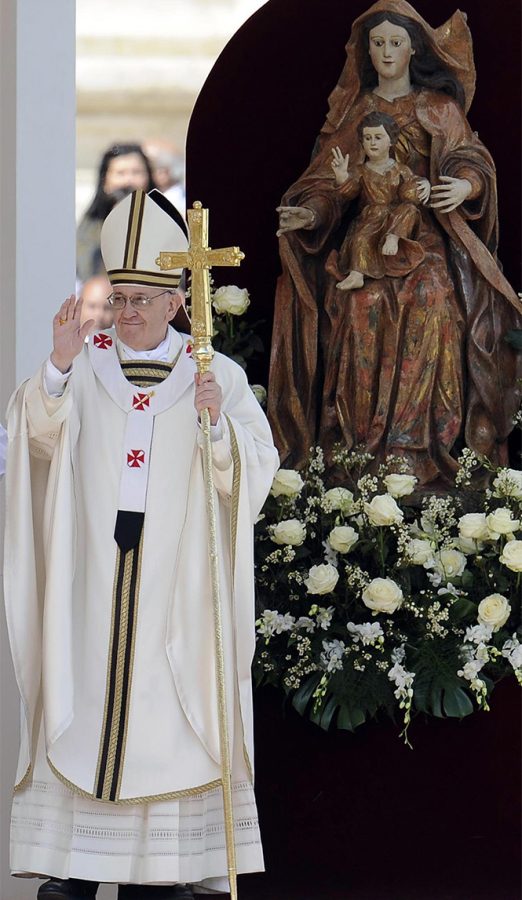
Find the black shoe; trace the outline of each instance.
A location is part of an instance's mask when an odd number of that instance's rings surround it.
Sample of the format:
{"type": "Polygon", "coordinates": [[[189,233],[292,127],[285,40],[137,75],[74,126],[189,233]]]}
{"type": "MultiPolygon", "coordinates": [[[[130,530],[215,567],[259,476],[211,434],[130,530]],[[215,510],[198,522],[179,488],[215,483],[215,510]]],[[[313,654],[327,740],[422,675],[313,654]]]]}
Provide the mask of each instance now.
{"type": "Polygon", "coordinates": [[[51,878],[40,886],[37,895],[37,900],[73,900],[94,900],[99,883],[75,879],[70,879],[64,880],[55,878],[51,878]]]}
{"type": "Polygon", "coordinates": [[[195,900],[191,885],[177,884],[171,886],[149,885],[119,885],[118,892],[118,900],[195,900]]]}

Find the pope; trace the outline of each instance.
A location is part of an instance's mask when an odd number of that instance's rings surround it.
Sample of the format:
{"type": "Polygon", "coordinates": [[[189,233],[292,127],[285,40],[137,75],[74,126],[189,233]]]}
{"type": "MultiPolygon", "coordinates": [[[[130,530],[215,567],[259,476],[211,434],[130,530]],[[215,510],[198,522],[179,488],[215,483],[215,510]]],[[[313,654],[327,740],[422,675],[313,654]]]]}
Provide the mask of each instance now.
{"type": "Polygon", "coordinates": [[[102,227],[102,253],[110,282],[114,327],[86,338],[93,320],[81,321],[81,302],[72,295],[63,302],[53,319],[53,350],[41,369],[14,394],[8,412],[7,522],[5,588],[9,633],[22,704],[22,736],[11,828],[12,874],[47,878],[37,891],[39,900],[94,898],[100,882],[117,883],[120,900],[183,900],[199,892],[228,890],[222,795],[212,607],[199,412],[210,411],[229,720],[237,873],[262,870],[263,862],[253,790],[252,708],[250,666],[254,647],[253,526],[279,463],[268,425],[240,367],[217,353],[209,373],[196,375],[179,271],[162,272],[155,263],[160,250],[186,251],[186,229],[176,210],[160,195],[134,191],[114,208],[102,227]]]}

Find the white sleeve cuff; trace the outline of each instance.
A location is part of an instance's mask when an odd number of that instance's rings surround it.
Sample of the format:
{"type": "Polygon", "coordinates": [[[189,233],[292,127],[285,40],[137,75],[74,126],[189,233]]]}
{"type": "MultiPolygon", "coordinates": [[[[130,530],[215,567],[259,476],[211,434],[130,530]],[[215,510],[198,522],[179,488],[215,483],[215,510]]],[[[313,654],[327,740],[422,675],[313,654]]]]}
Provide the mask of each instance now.
{"type": "MultiPolygon", "coordinates": [[[[222,415],[216,424],[211,426],[211,432],[212,454],[214,468],[218,470],[225,471],[232,468],[232,459],[229,430],[222,415]]],[[[201,424],[198,419],[199,429],[197,439],[199,446],[203,448],[203,433],[201,428],[201,424]]]]}
{"type": "Polygon", "coordinates": [[[72,371],[72,367],[68,372],[64,374],[54,366],[49,358],[45,365],[43,381],[45,390],[49,397],[58,398],[63,395],[67,383],[72,371]]]}
{"type": "MultiPolygon", "coordinates": [[[[221,415],[218,421],[215,425],[210,424],[210,432],[211,442],[213,443],[222,439],[224,435],[223,434],[223,428],[222,419],[221,415]]],[[[198,420],[198,426],[201,432],[202,425],[199,417],[198,420]]],[[[198,435],[198,442],[202,447],[203,442],[198,435]]]]}

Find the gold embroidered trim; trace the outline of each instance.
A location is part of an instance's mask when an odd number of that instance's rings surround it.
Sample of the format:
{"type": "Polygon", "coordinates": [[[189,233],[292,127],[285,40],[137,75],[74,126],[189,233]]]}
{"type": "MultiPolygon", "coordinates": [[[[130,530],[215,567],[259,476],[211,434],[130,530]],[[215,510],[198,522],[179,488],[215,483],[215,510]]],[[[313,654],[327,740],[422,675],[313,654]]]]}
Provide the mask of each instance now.
{"type": "MultiPolygon", "coordinates": [[[[134,561],[135,549],[125,554],[124,563],[123,580],[121,590],[121,602],[120,623],[118,639],[116,665],[114,674],[115,686],[114,699],[111,712],[112,714],[108,753],[102,795],[102,799],[109,799],[116,765],[116,753],[122,710],[123,685],[125,661],[125,653],[128,631],[132,625],[129,621],[129,605],[131,582],[134,561]]],[[[111,635],[111,646],[113,638],[111,635]]],[[[117,555],[121,555],[119,550],[117,555]]]]}
{"type": "Polygon", "coordinates": [[[239,499],[241,472],[241,460],[237,438],[233,427],[230,418],[225,415],[226,420],[229,428],[231,447],[231,452],[233,463],[233,477],[231,501],[231,550],[232,572],[232,579],[233,581],[235,567],[239,504],[239,499]]]}
{"type": "Polygon", "coordinates": [[[30,763],[24,775],[20,781],[16,783],[13,789],[13,794],[21,790],[27,786],[32,780],[33,765],[30,763]]]}
{"type": "Polygon", "coordinates": [[[143,549],[143,530],[137,550],[138,554],[134,611],[134,620],[132,624],[132,630],[128,679],[129,683],[126,699],[125,709],[123,713],[124,717],[124,725],[121,754],[117,779],[116,796],[119,796],[125,760],[126,747],[128,728],[129,712],[132,682],[134,666],[135,650],[138,621],[139,603],[139,593],[141,581],[142,555],[143,549]]]}
{"type": "Polygon", "coordinates": [[[131,202],[128,225],[124,259],[124,269],[134,269],[136,265],[140,239],[145,199],[144,191],[138,189],[133,195],[131,202]]]}
{"type": "Polygon", "coordinates": [[[119,270],[109,270],[107,274],[112,285],[129,283],[130,284],[159,286],[175,290],[179,285],[181,273],[174,274],[160,273],[155,273],[144,270],[130,269],[123,269],[119,270]]]}
{"type": "MultiPolygon", "coordinates": [[[[234,581],[238,524],[240,484],[241,476],[241,460],[237,438],[233,426],[229,417],[225,415],[226,420],[229,428],[232,460],[233,460],[233,477],[231,501],[231,520],[230,524],[231,536],[231,562],[232,570],[231,574],[232,588],[232,594],[235,599],[234,585],[234,581]]],[[[252,785],[254,781],[253,769],[245,742],[243,740],[243,753],[244,759],[252,785]]],[[[239,684],[237,686],[239,711],[244,735],[245,731],[241,707],[241,702],[239,692],[239,684]]]]}
{"type": "Polygon", "coordinates": [[[144,379],[158,379],[165,380],[171,373],[172,369],[162,369],[154,367],[133,366],[122,364],[122,369],[123,373],[128,380],[132,378],[137,377],[144,379]]]}
{"type": "Polygon", "coordinates": [[[173,364],[167,363],[163,363],[149,362],[145,360],[128,361],[124,360],[121,361],[121,365],[124,370],[138,371],[144,374],[149,374],[162,375],[170,373],[173,368],[173,364]]]}
{"type": "Polygon", "coordinates": [[[110,638],[108,648],[106,683],[103,721],[95,779],[94,792],[98,783],[101,767],[103,751],[103,737],[109,714],[109,704],[111,665],[111,651],[116,622],[116,601],[117,579],[121,555],[121,550],[117,546],[114,581],[113,582],[113,588],[110,638]]]}
{"type": "Polygon", "coordinates": [[[96,797],[96,795],[81,788],[68,779],[54,766],[49,757],[47,757],[47,762],[54,775],[66,786],[74,793],[85,798],[96,800],[101,803],[108,803],[116,805],[129,805],[147,803],[166,800],[175,800],[182,799],[198,795],[222,786],[222,780],[218,779],[196,787],[153,795],[146,795],[138,797],[113,800],[104,800],[96,797]]]}
{"type": "Polygon", "coordinates": [[[113,590],[113,602],[107,671],[104,713],[93,796],[97,797],[97,790],[102,769],[106,732],[110,719],[110,729],[107,756],[103,778],[102,797],[97,799],[109,800],[115,774],[117,775],[117,794],[120,788],[125,755],[125,743],[127,735],[128,715],[132,682],[142,558],[143,531],[138,548],[125,554],[121,596],[119,622],[116,622],[117,594],[122,551],[117,550],[113,590]],[[127,638],[130,627],[132,631],[132,640],[129,659],[128,685],[125,709],[123,709],[124,676],[127,638]],[[134,596],[134,612],[133,621],[129,622],[129,611],[132,576],[136,552],[138,556],[134,596]],[[123,715],[124,733],[120,759],[117,759],[118,738],[123,715]],[[115,671],[112,665],[112,653],[118,624],[119,624],[115,671]],[[109,702],[112,680],[115,685],[111,708],[109,702]]]}

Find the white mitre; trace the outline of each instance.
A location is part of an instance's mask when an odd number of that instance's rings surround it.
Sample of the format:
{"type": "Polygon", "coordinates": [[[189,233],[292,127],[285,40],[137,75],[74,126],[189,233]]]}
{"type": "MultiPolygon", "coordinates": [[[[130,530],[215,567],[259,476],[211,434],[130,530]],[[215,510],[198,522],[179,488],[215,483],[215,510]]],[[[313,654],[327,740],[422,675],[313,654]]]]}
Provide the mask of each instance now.
{"type": "MultiPolygon", "coordinates": [[[[189,245],[187,227],[180,213],[159,191],[155,190],[148,194],[140,189],[129,194],[114,207],[105,220],[101,233],[101,252],[109,280],[112,285],[139,285],[176,290],[180,285],[183,269],[162,271],[156,262],[161,251],[186,252],[189,245]]],[[[190,332],[190,322],[183,302],[172,323],[177,330],[190,332]]]]}

